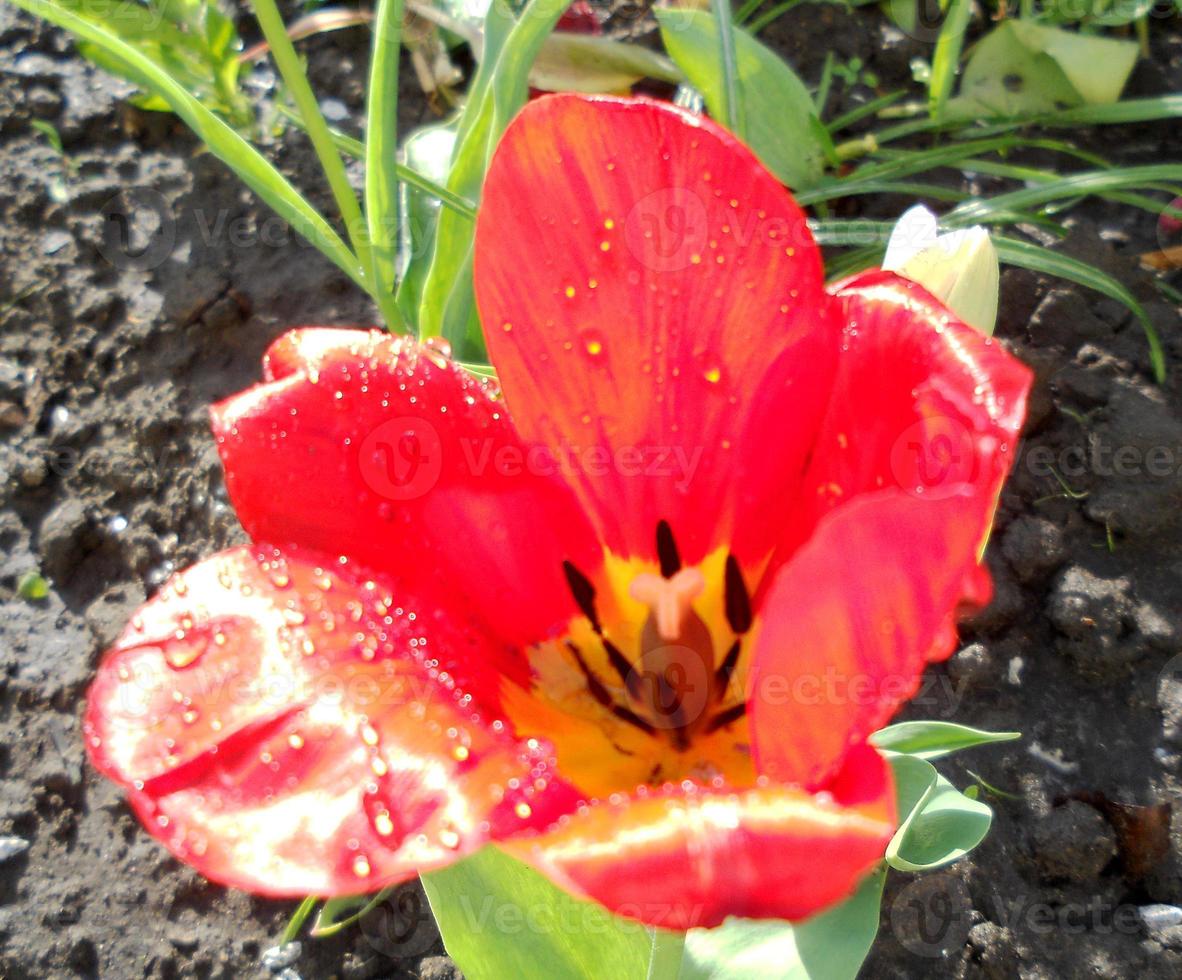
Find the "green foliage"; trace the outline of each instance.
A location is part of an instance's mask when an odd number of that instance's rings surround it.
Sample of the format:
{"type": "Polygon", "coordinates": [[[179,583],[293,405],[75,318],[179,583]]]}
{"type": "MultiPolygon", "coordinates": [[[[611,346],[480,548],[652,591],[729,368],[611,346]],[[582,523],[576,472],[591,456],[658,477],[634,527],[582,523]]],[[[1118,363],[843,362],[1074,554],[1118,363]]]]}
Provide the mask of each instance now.
{"type": "Polygon", "coordinates": [[[959,95],[947,104],[948,116],[966,120],[1036,115],[1082,105],[1100,105],[1116,103],[1138,57],[1137,43],[1076,33],[1021,20],[1007,20],[978,43],[964,71],[959,95]]]}
{"type": "MultiPolygon", "coordinates": [[[[161,67],[201,103],[239,129],[249,128],[254,122],[253,107],[238,85],[241,43],[232,19],[212,0],[129,0],[101,5],[80,0],[59,0],[61,7],[105,29],[109,34],[118,37],[161,67]]],[[[83,40],[78,45],[80,53],[99,66],[121,76],[121,60],[104,44],[83,40]]],[[[174,111],[170,102],[149,86],[141,86],[143,92],[134,100],[141,108],[157,111],[174,111]]]]}
{"type": "Polygon", "coordinates": [[[960,792],[927,761],[915,755],[895,755],[890,758],[894,769],[901,822],[887,849],[886,863],[896,870],[913,872],[931,870],[955,861],[976,847],[988,831],[993,813],[987,805],[960,792]]]}
{"type": "Polygon", "coordinates": [[[871,737],[871,741],[878,749],[909,755],[928,761],[946,756],[965,749],[995,743],[1015,740],[1021,737],[1019,732],[1008,732],[994,733],[952,723],[936,721],[914,721],[899,723],[880,730],[871,737]]]}
{"type": "Polygon", "coordinates": [[[533,975],[541,963],[552,980],[581,980],[599,976],[628,980],[656,977],[684,980],[737,980],[754,976],[774,976],[792,980],[853,980],[877,933],[885,868],[869,876],[850,900],[796,926],[782,921],[731,919],[716,929],[693,929],[683,935],[618,918],[596,904],[575,899],[540,874],[494,847],[488,847],[451,867],[422,876],[423,883],[449,954],[471,980],[492,980],[533,975]]]}
{"type": "MultiPolygon", "coordinates": [[[[814,186],[821,179],[828,154],[833,150],[827,132],[820,122],[811,96],[802,81],[780,57],[743,30],[734,30],[737,100],[746,123],[746,141],[769,170],[794,190],[814,186]]],[[[712,115],[719,116],[724,112],[725,84],[718,70],[719,35],[717,20],[705,11],[659,9],[655,11],[667,50],[693,86],[701,92],[712,115]]]]}
{"type": "Polygon", "coordinates": [[[47,581],[38,573],[34,571],[30,571],[21,576],[17,585],[17,592],[24,599],[28,601],[40,601],[46,599],[49,593],[47,581]]]}

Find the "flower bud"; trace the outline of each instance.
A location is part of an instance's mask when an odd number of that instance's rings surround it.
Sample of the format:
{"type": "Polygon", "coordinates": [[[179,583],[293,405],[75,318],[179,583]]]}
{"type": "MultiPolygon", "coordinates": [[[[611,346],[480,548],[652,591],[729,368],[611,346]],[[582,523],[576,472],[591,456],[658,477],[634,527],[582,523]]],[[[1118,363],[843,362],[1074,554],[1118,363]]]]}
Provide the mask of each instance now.
{"type": "Polygon", "coordinates": [[[963,321],[986,335],[993,334],[997,314],[999,285],[999,268],[997,255],[987,230],[980,225],[939,235],[937,217],[921,204],[909,209],[900,217],[891,233],[882,267],[921,285],[963,321]]]}

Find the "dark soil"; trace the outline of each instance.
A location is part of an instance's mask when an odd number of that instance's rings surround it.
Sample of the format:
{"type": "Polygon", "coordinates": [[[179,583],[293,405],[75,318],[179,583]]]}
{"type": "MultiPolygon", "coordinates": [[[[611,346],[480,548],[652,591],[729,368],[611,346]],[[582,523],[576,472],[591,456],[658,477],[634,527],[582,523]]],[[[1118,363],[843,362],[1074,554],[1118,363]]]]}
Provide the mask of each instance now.
{"type": "MultiPolygon", "coordinates": [[[[338,937],[267,957],[295,907],[212,886],[170,857],[141,830],[116,788],[88,768],[79,731],[82,697],[98,656],[137,605],[174,570],[240,539],[206,423],[207,405],[257,380],[259,355],[276,335],[299,323],[372,323],[375,312],[343,276],[285,229],[170,117],[140,113],[122,102],[128,91],[79,60],[65,37],[0,4],[0,548],[0,839],[0,891],[0,977],[245,977],[296,971],[304,977],[454,977],[416,887],[410,885],[388,909],[338,937]],[[31,603],[17,595],[17,581],[34,569],[50,579],[49,598],[31,603]],[[50,120],[64,138],[69,170],[28,122],[50,120]],[[109,236],[112,212],[130,216],[131,253],[109,236]]],[[[997,818],[987,842],[969,859],[928,876],[893,875],[866,977],[1182,977],[1182,914],[1160,906],[1182,905],[1182,812],[1170,818],[1182,784],[1182,323],[1131,258],[1156,244],[1153,215],[1087,201],[1062,219],[1072,234],[1057,248],[1100,264],[1143,298],[1167,349],[1169,381],[1153,385],[1142,330],[1118,303],[1016,269],[1005,273],[999,335],[1037,370],[1038,380],[1018,468],[1005,492],[988,558],[996,583],[996,602],[963,630],[962,650],[934,671],[909,715],[1024,732],[1022,742],[981,750],[943,767],[961,786],[980,774],[997,818]]],[[[808,5],[765,33],[814,82],[829,47],[842,64],[859,57],[884,92],[909,78],[909,58],[929,53],[872,13],[808,5]]],[[[354,114],[362,105],[367,35],[346,30],[306,44],[316,89],[354,114]]],[[[1094,148],[1126,164],[1182,160],[1182,132],[1163,124],[1104,130],[1088,137],[1094,148]]],[[[1135,94],[1182,91],[1182,40],[1177,19],[1153,23],[1153,58],[1137,68],[1135,94]]],[[[308,190],[315,165],[304,138],[289,132],[271,150],[286,172],[308,190]]],[[[432,115],[409,80],[401,99],[404,130],[432,115]]],[[[849,107],[872,90],[837,84],[830,107],[849,107]]],[[[880,198],[862,213],[896,215],[905,202],[880,198]]],[[[625,7],[617,18],[630,31],[637,20],[625,7]]]]}

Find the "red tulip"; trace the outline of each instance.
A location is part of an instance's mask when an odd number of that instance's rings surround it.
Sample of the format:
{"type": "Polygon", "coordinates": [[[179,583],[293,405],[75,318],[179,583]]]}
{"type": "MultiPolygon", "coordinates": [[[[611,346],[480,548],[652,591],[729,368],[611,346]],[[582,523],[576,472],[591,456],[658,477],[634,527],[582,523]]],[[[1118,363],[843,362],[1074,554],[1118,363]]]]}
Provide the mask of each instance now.
{"type": "Polygon", "coordinates": [[[233,504],[254,544],[225,551],[179,574],[140,611],[103,662],[91,691],[85,725],[94,764],[125,787],[144,824],[177,855],[214,880],[274,896],[372,891],[496,842],[572,891],[631,917],[674,928],[717,924],[727,915],[799,919],[847,896],[881,858],[896,821],[890,768],[866,740],[916,688],[924,666],[953,650],[955,614],[988,599],[988,579],[978,560],[1023,417],[1030,373],[995,343],[961,324],[917,285],[878,271],[825,290],[819,253],[796,204],[745,148],[712,123],[651,101],[554,96],[532,102],[509,128],[489,170],[475,238],[476,297],[502,390],[474,380],[437,348],[373,331],[309,328],[285,334],[265,356],[263,383],[214,406],[212,420],[233,504]]]}

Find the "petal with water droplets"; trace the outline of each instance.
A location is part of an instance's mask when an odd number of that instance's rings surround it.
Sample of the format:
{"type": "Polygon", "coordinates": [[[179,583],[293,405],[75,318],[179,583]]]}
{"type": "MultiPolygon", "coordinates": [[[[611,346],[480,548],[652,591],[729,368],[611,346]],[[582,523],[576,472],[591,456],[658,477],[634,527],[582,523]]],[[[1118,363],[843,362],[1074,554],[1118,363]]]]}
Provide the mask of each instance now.
{"type": "Polygon", "coordinates": [[[874,749],[862,745],[822,793],[814,795],[795,787],[771,786],[741,790],[703,788],[692,784],[592,803],[537,838],[501,845],[538,868],[574,894],[594,899],[618,914],[672,930],[717,926],[728,916],[801,920],[847,897],[881,859],[896,824],[893,780],[888,765],[874,749]]]}
{"type": "Polygon", "coordinates": [[[1012,465],[1032,374],[999,345],[956,320],[918,285],[875,271],[836,289],[848,324],[832,401],[813,455],[805,490],[778,558],[784,562],[758,599],[760,624],[748,690],[753,740],[760,771],[779,779],[815,785],[827,778],[847,750],[887,722],[901,703],[915,694],[925,663],[949,656],[954,646],[956,614],[989,600],[989,574],[978,564],[1003,482],[1012,465]]]}
{"type": "Polygon", "coordinates": [[[454,859],[490,839],[548,823],[574,800],[568,788],[555,778],[548,748],[538,740],[519,741],[483,710],[478,691],[496,680],[477,674],[486,642],[430,605],[371,580],[261,546],[225,551],[182,572],[143,608],[104,660],[89,695],[85,726],[91,757],[101,771],[125,786],[145,825],[176,854],[214,880],[270,895],[346,895],[369,891],[454,859]]]}
{"type": "Polygon", "coordinates": [[[748,569],[767,557],[768,531],[785,520],[783,500],[795,487],[826,400],[840,333],[835,306],[823,290],[820,256],[798,206],[746,148],[717,126],[665,103],[558,95],[531,102],[508,128],[490,166],[477,223],[474,272],[476,295],[491,356],[515,419],[526,437],[568,454],[575,464],[572,483],[608,547],[617,554],[653,559],[657,521],[669,521],[687,563],[694,564],[720,544],[728,544],[748,569]]]}
{"type": "Polygon", "coordinates": [[[575,612],[560,569],[565,558],[593,568],[600,559],[590,528],[551,458],[541,458],[522,443],[493,389],[471,377],[438,350],[377,331],[307,328],[286,333],[269,349],[264,364],[265,382],[215,405],[211,415],[233,504],[251,538],[339,555],[398,578],[426,584],[477,618],[508,644],[538,640],[575,612]]]}

